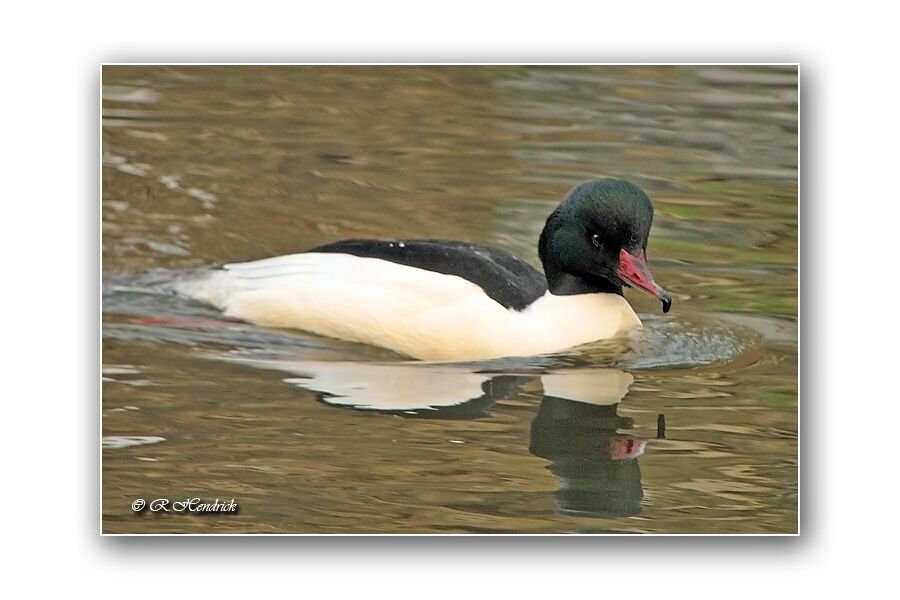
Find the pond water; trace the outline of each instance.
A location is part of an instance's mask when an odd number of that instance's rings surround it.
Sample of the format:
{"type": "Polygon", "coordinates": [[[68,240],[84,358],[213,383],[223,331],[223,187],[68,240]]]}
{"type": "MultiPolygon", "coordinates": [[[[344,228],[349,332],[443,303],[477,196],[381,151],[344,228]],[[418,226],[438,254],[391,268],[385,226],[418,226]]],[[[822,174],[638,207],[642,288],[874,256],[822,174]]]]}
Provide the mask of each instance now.
{"type": "Polygon", "coordinates": [[[312,67],[106,66],[103,71],[102,263],[103,275],[102,520],[104,532],[409,533],[792,533],[798,527],[797,278],[797,75],[795,67],[652,66],[578,67],[312,67]],[[674,295],[673,311],[663,316],[655,299],[625,291],[645,325],[628,338],[597,343],[552,355],[478,362],[433,364],[411,361],[386,350],[224,319],[217,310],[155,290],[185,269],[291,253],[347,237],[463,239],[509,250],[537,265],[536,239],[548,214],[574,184],[597,175],[625,178],[647,190],[657,210],[647,255],[657,281],[674,295]],[[229,515],[134,514],[133,499],[236,499],[241,511],[229,515]]]}

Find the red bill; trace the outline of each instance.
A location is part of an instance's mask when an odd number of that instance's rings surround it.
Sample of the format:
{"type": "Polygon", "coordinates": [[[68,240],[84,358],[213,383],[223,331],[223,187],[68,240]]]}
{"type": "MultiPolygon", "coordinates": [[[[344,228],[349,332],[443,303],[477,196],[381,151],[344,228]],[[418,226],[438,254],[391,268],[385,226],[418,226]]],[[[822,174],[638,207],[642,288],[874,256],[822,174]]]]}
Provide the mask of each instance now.
{"type": "Polygon", "coordinates": [[[631,286],[644,291],[656,297],[661,301],[663,312],[667,313],[671,307],[672,301],[671,296],[655,282],[647,264],[645,252],[641,250],[640,254],[634,255],[622,248],[619,256],[620,262],[617,274],[624,282],[631,286]]]}

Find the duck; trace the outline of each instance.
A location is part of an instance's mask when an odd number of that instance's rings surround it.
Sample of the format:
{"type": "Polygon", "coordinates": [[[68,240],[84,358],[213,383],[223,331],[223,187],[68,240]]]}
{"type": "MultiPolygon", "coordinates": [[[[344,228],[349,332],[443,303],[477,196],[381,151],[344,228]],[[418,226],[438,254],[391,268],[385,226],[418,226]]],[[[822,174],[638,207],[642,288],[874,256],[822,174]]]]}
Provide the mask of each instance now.
{"type": "Polygon", "coordinates": [[[671,295],[656,283],[648,267],[646,251],[653,218],[653,206],[647,194],[635,184],[616,178],[597,178],[575,185],[548,217],[539,238],[538,249],[543,272],[507,251],[463,241],[430,239],[347,239],[318,246],[300,253],[221,265],[177,282],[174,292],[224,311],[225,317],[268,327],[297,329],[323,336],[382,347],[409,358],[425,361],[470,361],[551,354],[591,342],[621,336],[642,325],[622,291],[629,286],[658,298],[665,313],[672,305],[671,295]]]}

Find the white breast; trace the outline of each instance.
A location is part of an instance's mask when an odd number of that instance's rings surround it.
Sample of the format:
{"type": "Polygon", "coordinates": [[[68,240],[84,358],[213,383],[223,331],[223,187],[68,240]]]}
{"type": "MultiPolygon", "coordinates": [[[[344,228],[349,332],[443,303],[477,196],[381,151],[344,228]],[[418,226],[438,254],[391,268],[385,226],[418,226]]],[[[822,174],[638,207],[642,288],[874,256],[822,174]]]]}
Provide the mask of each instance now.
{"type": "Polygon", "coordinates": [[[227,315],[265,326],[296,328],[322,335],[384,347],[423,360],[472,360],[548,353],[600,339],[616,336],[641,324],[624,297],[614,294],[587,294],[556,297],[549,292],[522,311],[509,310],[487,296],[480,287],[462,278],[397,264],[385,260],[330,253],[305,253],[229,265],[196,280],[177,284],[177,292],[222,308],[227,315]]]}

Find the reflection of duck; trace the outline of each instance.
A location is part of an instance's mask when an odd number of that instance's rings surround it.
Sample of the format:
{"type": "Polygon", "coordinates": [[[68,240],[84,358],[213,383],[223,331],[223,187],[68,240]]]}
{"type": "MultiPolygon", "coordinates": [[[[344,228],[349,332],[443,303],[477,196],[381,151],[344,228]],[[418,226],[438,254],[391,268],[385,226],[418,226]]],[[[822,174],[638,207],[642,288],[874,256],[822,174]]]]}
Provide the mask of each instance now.
{"type": "Polygon", "coordinates": [[[177,292],[222,308],[227,315],[263,325],[303,329],[323,335],[381,346],[417,358],[429,360],[466,360],[547,353],[623,333],[641,323],[622,295],[622,286],[634,286],[660,298],[665,312],[671,304],[670,296],[655,283],[646,265],[646,248],[653,217],[651,201],[639,187],[621,180],[596,179],[575,187],[548,219],[539,240],[539,252],[546,276],[508,252],[463,242],[438,240],[346,240],[318,247],[307,252],[250,262],[230,264],[176,284],[177,292]]]}
{"type": "Polygon", "coordinates": [[[262,368],[282,371],[295,375],[285,381],[316,393],[318,398],[329,405],[406,416],[418,416],[426,418],[468,419],[486,416],[486,410],[498,400],[516,397],[524,384],[534,376],[496,375],[477,373],[460,365],[423,365],[419,363],[364,363],[321,361],[299,361],[232,357],[227,360],[262,368]]]}
{"type": "Polygon", "coordinates": [[[545,394],[537,416],[532,422],[530,450],[534,454],[551,461],[549,468],[563,483],[556,495],[560,513],[591,516],[628,516],[638,514],[643,494],[640,470],[637,460],[646,446],[646,440],[617,434],[617,429],[633,427],[632,419],[616,415],[618,402],[625,396],[633,379],[631,375],[612,369],[563,372],[543,376],[545,394]]]}
{"type": "MultiPolygon", "coordinates": [[[[539,376],[544,392],[538,413],[531,425],[530,452],[550,461],[549,469],[562,481],[562,487],[556,493],[560,513],[602,516],[624,516],[638,514],[643,493],[637,459],[645,449],[645,440],[618,434],[617,430],[632,427],[631,419],[617,415],[617,405],[627,393],[634,377],[618,369],[575,369],[557,371],[539,376]]],[[[537,383],[538,375],[477,373],[462,365],[430,365],[419,363],[352,363],[231,357],[227,360],[257,367],[291,373],[285,381],[314,392],[321,401],[333,406],[416,418],[437,419],[474,419],[484,417],[495,403],[519,397],[527,385],[537,383]]]]}

